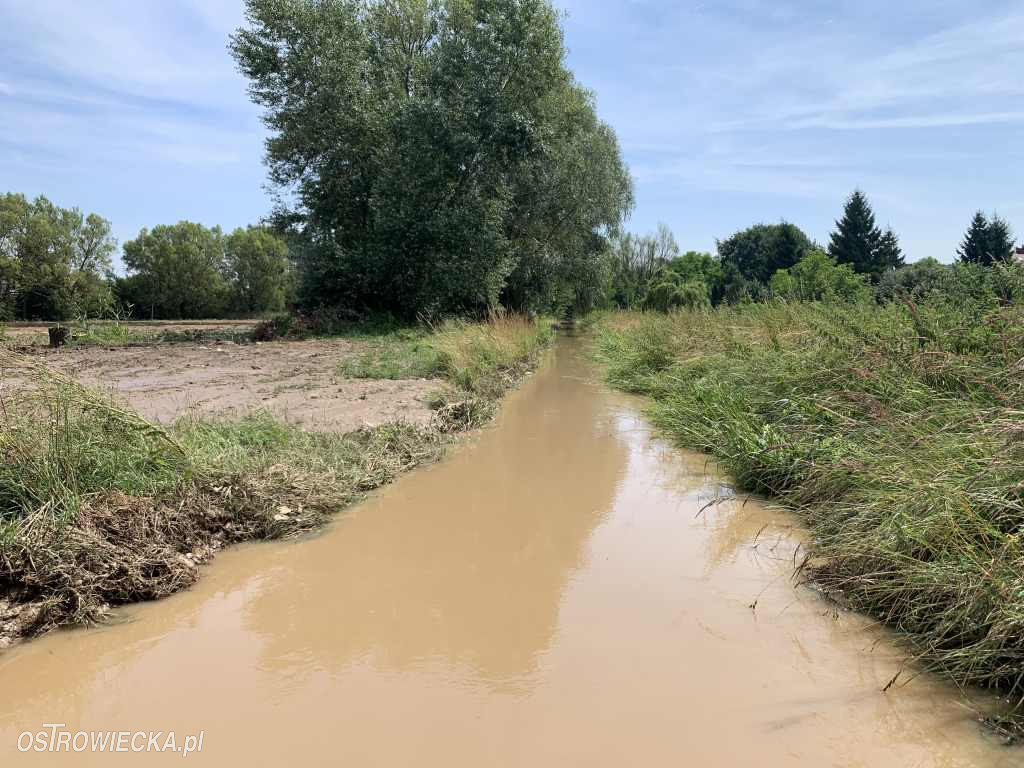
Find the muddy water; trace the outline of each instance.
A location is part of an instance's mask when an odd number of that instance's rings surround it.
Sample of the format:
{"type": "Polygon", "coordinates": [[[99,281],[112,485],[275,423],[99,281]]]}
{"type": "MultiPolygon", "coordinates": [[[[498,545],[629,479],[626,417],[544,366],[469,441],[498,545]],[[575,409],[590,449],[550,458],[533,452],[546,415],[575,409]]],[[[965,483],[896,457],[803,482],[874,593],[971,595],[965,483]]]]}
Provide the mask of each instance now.
{"type": "Polygon", "coordinates": [[[679,453],[652,439],[634,404],[593,384],[576,342],[563,339],[546,369],[509,398],[496,425],[437,467],[408,476],[372,500],[342,516],[327,533],[309,542],[244,547],[221,555],[197,588],[164,602],[132,609],[117,627],[52,635],[0,657],[0,765],[180,762],[180,755],[18,754],[18,734],[57,721],[69,730],[204,731],[203,749],[189,765],[494,766],[1004,766],[1024,759],[981,734],[969,710],[951,689],[923,677],[881,694],[899,663],[885,636],[858,617],[834,614],[815,594],[792,587],[793,521],[752,501],[700,509],[723,488],[701,457],[679,453]]]}

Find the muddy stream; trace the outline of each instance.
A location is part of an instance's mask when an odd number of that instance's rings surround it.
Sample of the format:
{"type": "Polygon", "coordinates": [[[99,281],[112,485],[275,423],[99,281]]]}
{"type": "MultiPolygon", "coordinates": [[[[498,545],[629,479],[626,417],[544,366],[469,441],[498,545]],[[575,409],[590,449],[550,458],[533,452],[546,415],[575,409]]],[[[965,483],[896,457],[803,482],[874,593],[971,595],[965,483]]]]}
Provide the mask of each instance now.
{"type": "Polygon", "coordinates": [[[600,387],[578,341],[562,338],[542,371],[506,400],[497,422],[436,467],[413,473],[340,517],[321,537],[293,543],[243,546],[220,555],[195,588],[168,600],[119,612],[117,626],[53,634],[0,655],[0,765],[181,763],[176,754],[21,754],[17,749],[18,734],[58,722],[67,730],[204,732],[202,753],[189,755],[186,763],[225,766],[678,766],[872,766],[1009,766],[1024,763],[1024,753],[986,736],[959,692],[924,675],[881,693],[901,663],[889,636],[861,617],[840,613],[790,579],[799,531],[794,520],[753,500],[700,508],[729,488],[703,457],[676,451],[652,437],[636,402],[600,387]]]}

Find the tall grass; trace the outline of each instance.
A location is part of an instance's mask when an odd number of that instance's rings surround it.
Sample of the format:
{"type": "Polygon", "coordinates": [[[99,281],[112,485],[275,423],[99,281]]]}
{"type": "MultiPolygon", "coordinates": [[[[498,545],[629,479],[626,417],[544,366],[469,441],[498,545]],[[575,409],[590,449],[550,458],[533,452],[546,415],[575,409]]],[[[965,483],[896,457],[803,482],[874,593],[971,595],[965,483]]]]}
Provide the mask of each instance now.
{"type": "Polygon", "coordinates": [[[461,389],[481,395],[495,397],[510,387],[526,368],[535,363],[538,354],[550,341],[553,333],[550,324],[536,321],[521,315],[506,313],[495,313],[485,323],[473,323],[465,321],[448,321],[434,332],[433,341],[444,376],[461,389]]]}
{"type": "Polygon", "coordinates": [[[826,592],[896,628],[911,642],[919,660],[964,685],[985,685],[1005,691],[1019,707],[1024,701],[1024,462],[1024,312],[1014,305],[981,308],[968,302],[939,301],[883,305],[763,304],[666,315],[613,315],[601,322],[599,348],[613,385],[651,396],[653,421],[682,444],[717,456],[742,488],[779,498],[803,514],[814,536],[814,551],[803,572],[826,592]]]}
{"type": "Polygon", "coordinates": [[[531,365],[540,351],[550,342],[552,331],[550,325],[516,314],[495,311],[485,323],[451,319],[436,326],[400,329],[363,341],[363,350],[339,364],[339,372],[348,377],[375,379],[442,378],[465,391],[491,395],[500,394],[525,366],[531,365]]]}

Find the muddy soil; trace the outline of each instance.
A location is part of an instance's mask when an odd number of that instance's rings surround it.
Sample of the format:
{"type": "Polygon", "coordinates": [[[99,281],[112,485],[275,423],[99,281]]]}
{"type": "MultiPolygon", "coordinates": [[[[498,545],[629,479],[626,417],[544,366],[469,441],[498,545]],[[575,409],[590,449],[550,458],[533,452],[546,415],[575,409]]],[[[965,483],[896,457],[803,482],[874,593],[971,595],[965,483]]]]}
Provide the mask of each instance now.
{"type": "MultiPolygon", "coordinates": [[[[229,343],[204,345],[178,344],[120,348],[94,348],[48,351],[30,357],[89,385],[110,389],[145,417],[167,424],[185,416],[232,417],[263,410],[287,422],[322,431],[347,431],[397,420],[427,424],[433,416],[426,399],[441,386],[437,380],[380,381],[347,379],[338,373],[339,362],[360,350],[357,343],[343,340],[279,342],[245,345],[229,343]]],[[[16,372],[0,380],[0,392],[14,390],[22,381],[16,372]]]]}

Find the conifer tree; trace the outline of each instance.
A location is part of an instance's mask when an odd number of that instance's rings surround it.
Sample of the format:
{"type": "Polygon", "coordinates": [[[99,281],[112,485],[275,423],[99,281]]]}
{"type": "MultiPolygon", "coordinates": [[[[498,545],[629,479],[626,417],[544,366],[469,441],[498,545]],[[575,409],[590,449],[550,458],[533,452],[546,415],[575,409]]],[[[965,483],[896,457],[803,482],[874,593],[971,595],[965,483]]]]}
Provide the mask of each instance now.
{"type": "Polygon", "coordinates": [[[988,250],[992,263],[1003,262],[1008,262],[1012,259],[1015,246],[1015,240],[1010,227],[1006,221],[997,215],[993,215],[989,223],[987,236],[988,250]]]}
{"type": "Polygon", "coordinates": [[[990,220],[979,210],[975,215],[962,243],[957,251],[961,262],[990,266],[995,263],[1006,262],[1012,259],[1015,242],[1011,229],[1006,221],[995,214],[990,220]]]}
{"type": "Polygon", "coordinates": [[[900,246],[898,237],[890,226],[882,235],[880,239],[877,255],[877,260],[882,266],[884,271],[893,270],[898,268],[904,266],[904,257],[900,246]]]}
{"type": "Polygon", "coordinates": [[[976,264],[990,264],[988,253],[989,222],[982,211],[977,211],[963,241],[957,251],[961,262],[976,264]]]}
{"type": "Polygon", "coordinates": [[[847,200],[842,219],[836,222],[836,231],[832,234],[828,254],[839,263],[851,265],[856,272],[876,276],[880,275],[886,267],[880,260],[880,250],[882,235],[876,225],[873,211],[864,193],[858,189],[847,200]]]}

